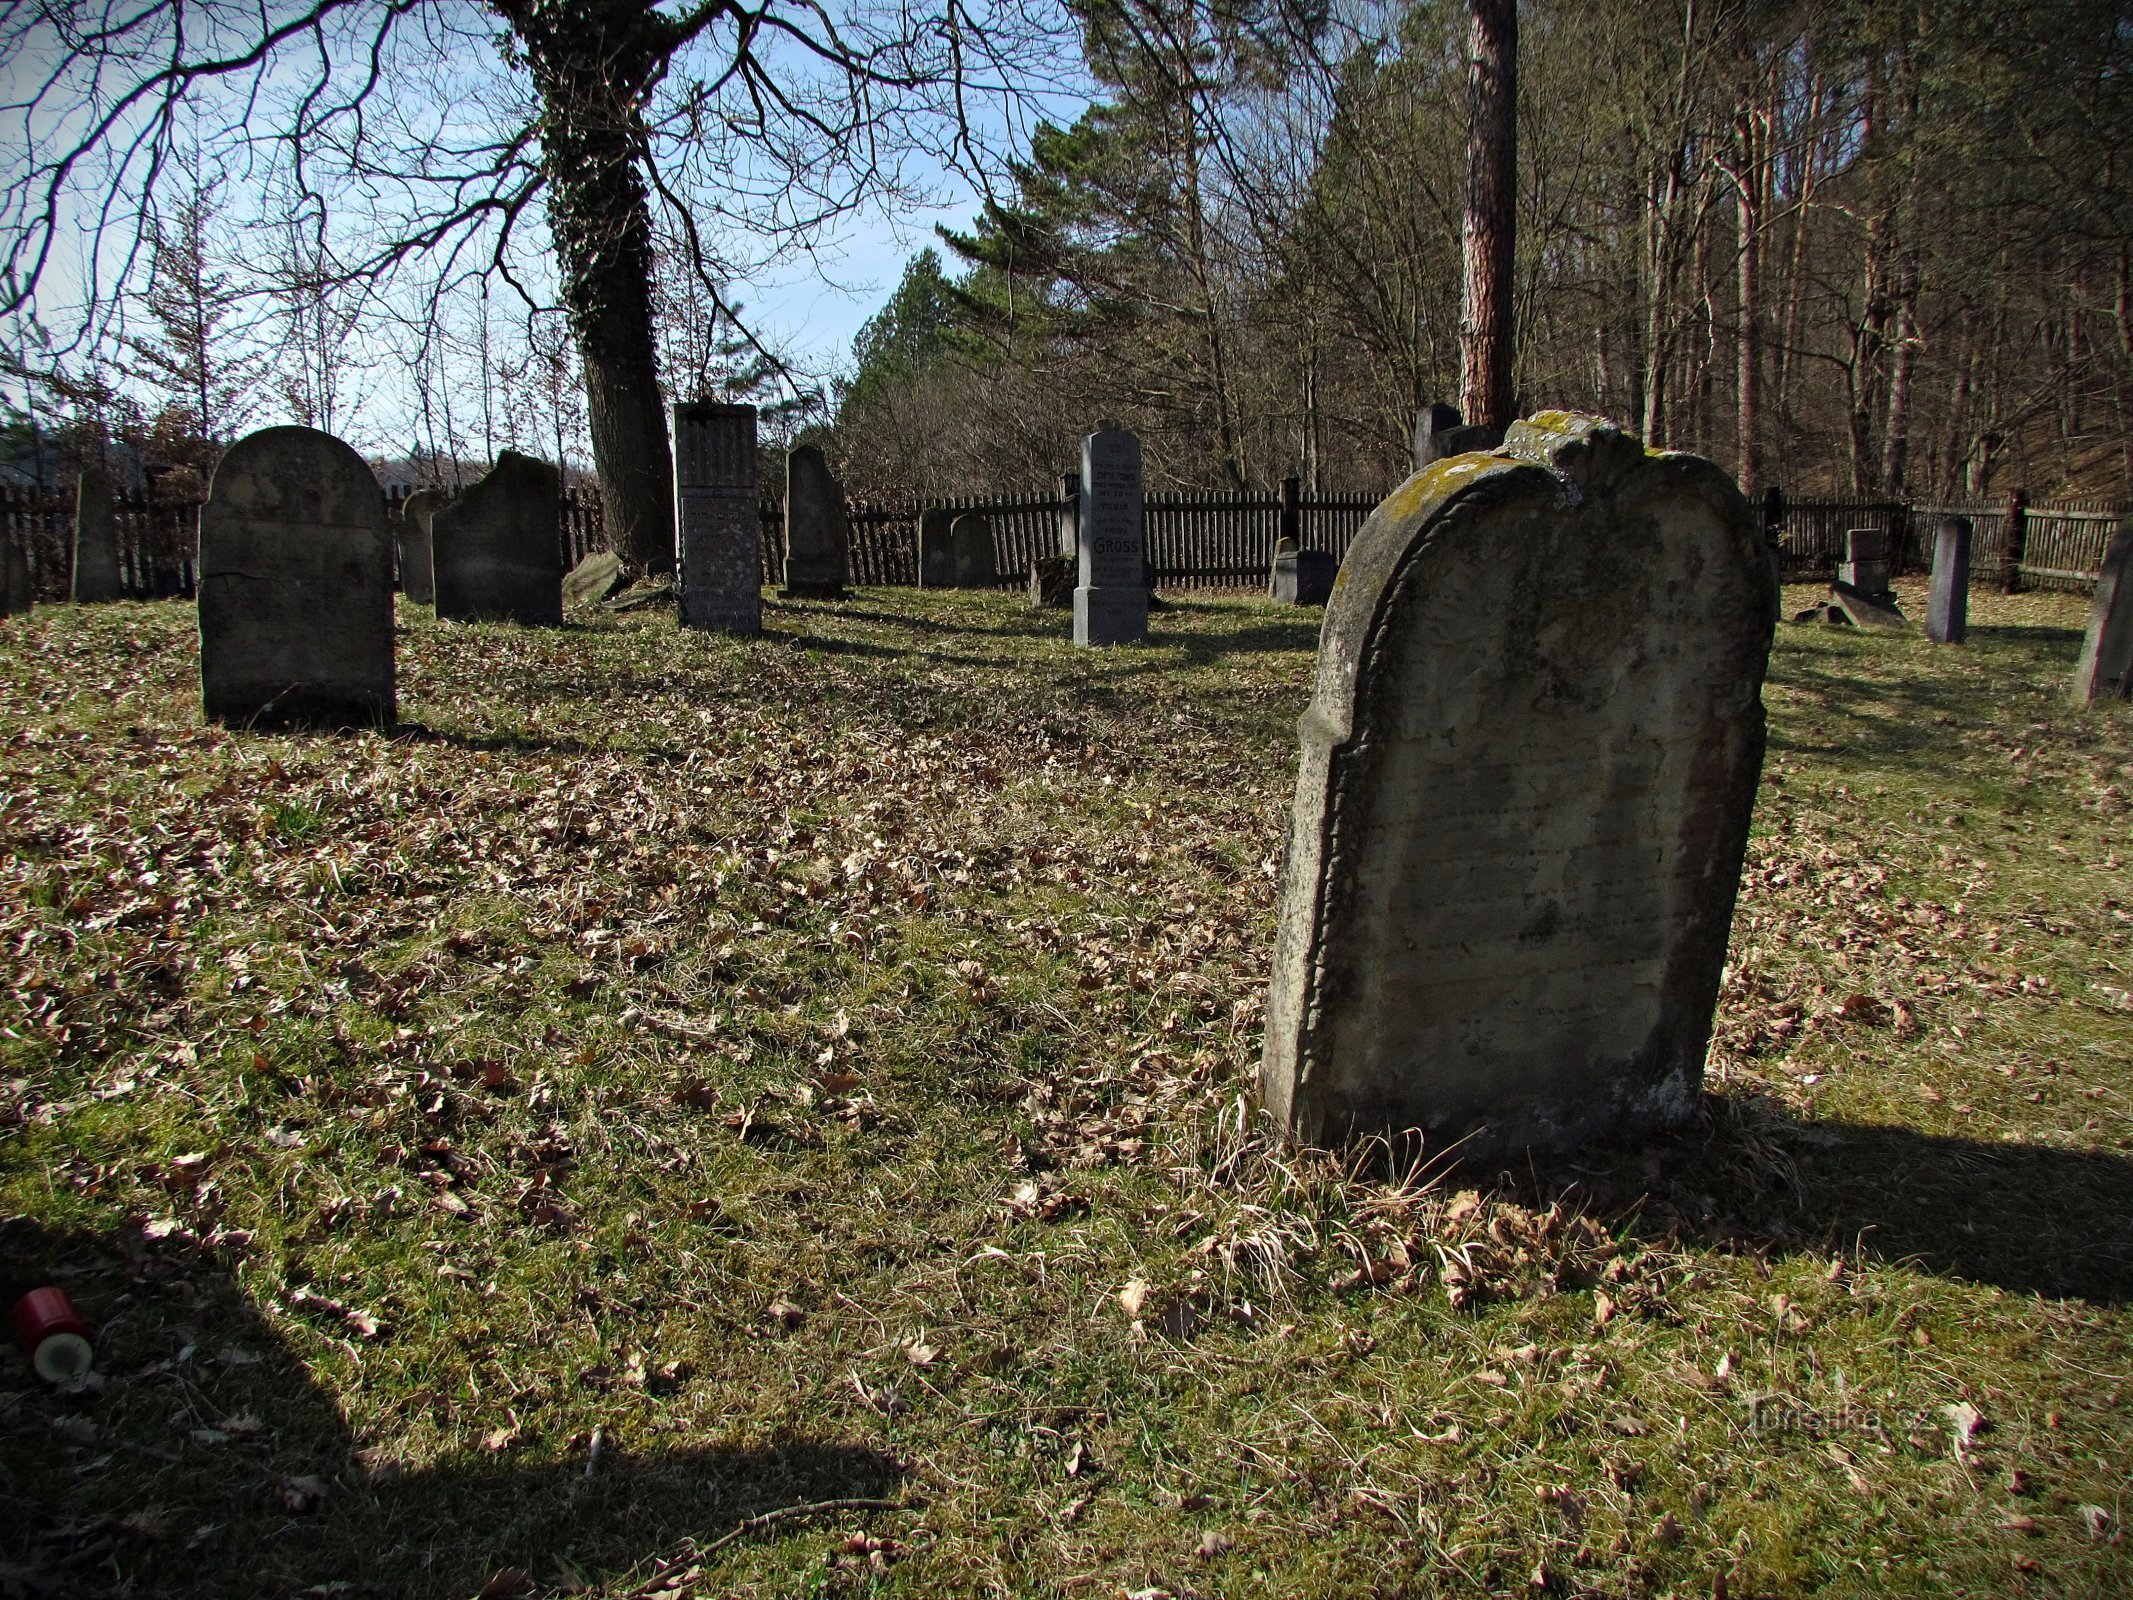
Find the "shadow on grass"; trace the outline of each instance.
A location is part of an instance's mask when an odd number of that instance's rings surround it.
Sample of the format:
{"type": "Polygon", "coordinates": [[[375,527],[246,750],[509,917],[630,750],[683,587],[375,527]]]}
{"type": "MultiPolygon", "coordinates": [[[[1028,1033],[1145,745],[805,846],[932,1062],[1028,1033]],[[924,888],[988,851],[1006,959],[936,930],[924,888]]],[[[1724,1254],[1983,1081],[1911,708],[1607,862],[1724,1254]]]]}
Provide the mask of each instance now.
{"type": "Polygon", "coordinates": [[[23,1288],[51,1282],[66,1289],[95,1334],[102,1391],[66,1397],[39,1382],[11,1347],[0,1380],[0,1594],[66,1597],[128,1593],[176,1596],[470,1596],[506,1567],[524,1570],[543,1591],[616,1576],[691,1541],[707,1542],[768,1509],[840,1499],[895,1499],[903,1469],[867,1446],[791,1438],[748,1449],[638,1451],[611,1444],[590,1477],[582,1441],[539,1463],[477,1450],[424,1470],[396,1473],[362,1452],[334,1401],[256,1313],[223,1264],[198,1244],[145,1240],[136,1228],[106,1235],[54,1231],[20,1218],[0,1218],[0,1276],[10,1305],[23,1288]]]}
{"type": "Polygon", "coordinates": [[[1860,1253],[1871,1259],[2018,1293],[2116,1306],[2133,1302],[2133,1154],[1961,1139],[1899,1127],[1806,1121],[1760,1096],[1714,1095],[1689,1127],[1623,1155],[1584,1154],[1540,1182],[1543,1189],[1570,1196],[1640,1232],[1672,1234],[1699,1245],[1780,1254],[1802,1250],[1860,1253]]]}

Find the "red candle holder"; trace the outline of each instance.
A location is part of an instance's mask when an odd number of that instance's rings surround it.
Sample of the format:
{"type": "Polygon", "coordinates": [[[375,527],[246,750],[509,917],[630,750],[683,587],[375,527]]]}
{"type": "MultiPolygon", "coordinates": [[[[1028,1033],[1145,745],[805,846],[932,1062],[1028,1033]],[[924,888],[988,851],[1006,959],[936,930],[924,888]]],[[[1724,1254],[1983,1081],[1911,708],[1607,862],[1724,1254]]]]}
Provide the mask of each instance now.
{"type": "Polygon", "coordinates": [[[14,1305],[12,1319],[19,1342],[40,1377],[61,1387],[78,1382],[90,1372],[94,1356],[88,1328],[63,1290],[46,1285],[24,1294],[14,1305]]]}

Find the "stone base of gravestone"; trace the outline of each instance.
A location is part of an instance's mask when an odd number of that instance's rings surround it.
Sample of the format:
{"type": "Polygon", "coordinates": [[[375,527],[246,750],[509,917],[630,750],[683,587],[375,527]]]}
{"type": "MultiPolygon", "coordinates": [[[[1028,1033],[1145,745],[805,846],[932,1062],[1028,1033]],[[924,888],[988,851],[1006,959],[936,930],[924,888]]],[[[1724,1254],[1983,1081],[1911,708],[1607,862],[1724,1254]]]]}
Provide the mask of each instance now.
{"type": "Polygon", "coordinates": [[[435,514],[451,503],[451,496],[441,489],[419,489],[408,495],[401,505],[398,525],[395,531],[397,563],[402,597],[415,604],[434,605],[435,597],[432,525],[435,514]]]}
{"type": "Polygon", "coordinates": [[[1973,529],[1969,519],[1948,515],[1938,525],[1925,632],[1930,639],[1939,644],[1959,645],[1965,641],[1967,632],[1967,608],[1973,529]]]}
{"type": "Polygon", "coordinates": [[[918,548],[919,586],[925,588],[955,588],[955,555],[951,532],[954,515],[942,508],[929,508],[921,511],[917,533],[918,548]]]}
{"type": "Polygon", "coordinates": [[[1028,596],[1030,609],[1071,609],[1075,580],[1074,562],[1064,556],[1053,556],[1040,559],[1032,564],[1029,577],[1028,596]]]}
{"type": "Polygon", "coordinates": [[[1765,743],[1761,688],[1779,600],[1776,574],[1754,514],[1724,471],[1693,456],[1654,453],[1599,418],[1551,412],[1512,427],[1500,453],[1467,471],[1418,473],[1381,504],[1352,544],[1324,623],[1287,845],[1261,1076],[1262,1101],[1298,1142],[1420,1135],[1426,1152],[1484,1161],[1677,1123],[1695,1113],[1765,743]]]}
{"type": "Polygon", "coordinates": [[[78,479],[72,565],[72,599],[78,603],[106,603],[124,598],[124,592],[111,491],[107,476],[97,469],[84,470],[78,479]]]}
{"type": "Polygon", "coordinates": [[[989,518],[975,513],[966,513],[955,518],[950,528],[950,541],[954,565],[954,586],[960,589],[986,589],[996,586],[998,573],[993,530],[989,518]]]}
{"type": "Polygon", "coordinates": [[[274,427],[250,435],[227,450],[216,468],[199,519],[197,585],[203,710],[211,720],[247,726],[317,723],[336,725],[390,724],[395,714],[391,545],[384,497],[371,470],[347,443],[307,427],[274,427]]]}
{"type": "Polygon", "coordinates": [[[610,551],[595,551],[587,554],[563,579],[562,592],[566,606],[592,605],[606,600],[624,586],[624,572],[620,558],[610,551]]]}
{"type": "Polygon", "coordinates": [[[490,473],[430,518],[436,613],[441,620],[502,621],[526,625],[561,625],[563,618],[559,473],[548,463],[508,450],[501,453],[490,473]]]}
{"type": "Polygon", "coordinates": [[[1339,569],[1339,559],[1327,552],[1307,549],[1276,555],[1272,576],[1272,594],[1277,603],[1313,607],[1326,605],[1339,569]]]}
{"type": "Polygon", "coordinates": [[[1072,591],[1073,637],[1077,645],[1098,646],[1146,642],[1149,611],[1149,590],[1127,588],[1096,589],[1077,587],[1072,591]]]}
{"type": "Polygon", "coordinates": [[[2074,679],[2073,698],[2083,706],[2133,697],[2133,531],[2117,533],[2106,550],[2074,679]]]}

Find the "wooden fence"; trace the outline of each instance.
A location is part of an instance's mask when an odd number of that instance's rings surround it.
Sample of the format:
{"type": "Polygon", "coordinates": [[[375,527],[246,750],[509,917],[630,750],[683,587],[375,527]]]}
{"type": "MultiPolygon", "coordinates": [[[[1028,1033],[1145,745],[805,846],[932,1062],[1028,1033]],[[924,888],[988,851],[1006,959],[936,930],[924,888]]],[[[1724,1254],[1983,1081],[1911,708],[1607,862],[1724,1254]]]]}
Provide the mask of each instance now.
{"type": "MultiPolygon", "coordinates": [[[[1883,531],[1893,569],[1898,575],[1928,571],[1938,521],[1951,513],[1972,521],[1974,582],[2085,592],[2095,584],[2110,538],[2133,523],[2133,506],[2100,502],[2030,502],[2019,492],[1998,500],[1940,504],[1869,498],[1765,499],[1763,514],[1787,581],[1810,581],[1832,575],[1852,528],[1883,531]]],[[[1176,492],[1145,497],[1147,554],[1157,586],[1170,589],[1257,589],[1265,584],[1277,537],[1290,527],[1304,547],[1342,556],[1378,501],[1370,494],[1305,496],[1292,478],[1276,494],[1176,492]]],[[[992,527],[999,588],[1020,587],[1034,561],[1057,550],[1061,517],[1071,504],[1064,483],[1057,490],[981,495],[920,502],[849,504],[851,582],[864,586],[913,585],[918,581],[917,532],[923,512],[984,515],[992,527]]],[[[114,495],[124,591],[136,599],[192,596],[198,506],[157,502],[137,490],[114,495]]],[[[0,533],[24,551],[39,599],[65,599],[71,584],[73,493],[0,488],[0,533]]],[[[558,529],[566,568],[608,543],[598,488],[583,484],[566,490],[558,529]]],[[[760,505],[762,570],[767,583],[783,582],[784,540],[781,506],[769,500],[760,505]]],[[[396,521],[406,489],[387,492],[388,511],[396,521]]]]}
{"type": "Polygon", "coordinates": [[[1876,499],[1821,499],[1790,501],[1779,495],[1771,529],[1778,545],[1782,575],[1790,582],[1829,577],[1843,557],[1848,530],[1872,528],[1885,533],[1893,574],[1930,572],[1938,524],[1945,515],[1962,516],[1972,523],[1972,575],[1977,584],[2088,592],[2099,578],[2104,554],[2113,535],[2133,522],[2133,507],[2100,501],[2032,503],[2020,492],[1997,500],[1930,504],[1876,499]]]}

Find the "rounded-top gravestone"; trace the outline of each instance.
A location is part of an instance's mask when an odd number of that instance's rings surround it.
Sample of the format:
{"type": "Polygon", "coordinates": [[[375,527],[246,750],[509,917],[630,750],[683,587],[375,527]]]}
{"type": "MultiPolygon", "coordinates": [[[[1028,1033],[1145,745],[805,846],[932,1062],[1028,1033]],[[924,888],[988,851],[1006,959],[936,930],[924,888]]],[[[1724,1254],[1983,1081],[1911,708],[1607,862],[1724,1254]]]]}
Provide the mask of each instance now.
{"type": "Polygon", "coordinates": [[[1421,1133],[1426,1149],[1484,1158],[1675,1122],[1695,1109],[1765,741],[1761,687],[1778,604],[1775,571],[1753,514],[1725,473],[1695,456],[1647,453],[1635,438],[1597,418],[1549,412],[1514,426],[1498,453],[1453,457],[1417,474],[1378,507],[1349,550],[1326,612],[1288,842],[1261,1080],[1267,1107],[1303,1143],[1421,1133]]]}
{"type": "Polygon", "coordinates": [[[442,619],[465,621],[494,620],[531,625],[560,625],[563,619],[559,473],[554,465],[505,449],[490,472],[430,518],[436,613],[442,619]]]}
{"type": "Polygon", "coordinates": [[[978,513],[965,513],[954,518],[950,531],[955,587],[965,589],[994,587],[998,578],[995,541],[990,518],[978,513]]]}
{"type": "Polygon", "coordinates": [[[82,471],[78,479],[71,582],[72,599],[79,604],[115,601],[125,597],[111,488],[107,473],[94,467],[82,471]]]}
{"type": "Polygon", "coordinates": [[[402,503],[396,536],[401,592],[411,603],[430,605],[435,601],[432,524],[435,514],[450,503],[451,495],[438,487],[414,490],[402,503]]]}
{"type": "Polygon", "coordinates": [[[370,469],[348,444],[317,430],[289,425],[256,432],[229,448],[216,468],[200,515],[197,587],[203,711],[212,720],[251,725],[303,722],[386,725],[395,715],[391,548],[384,497],[370,469]]]}

